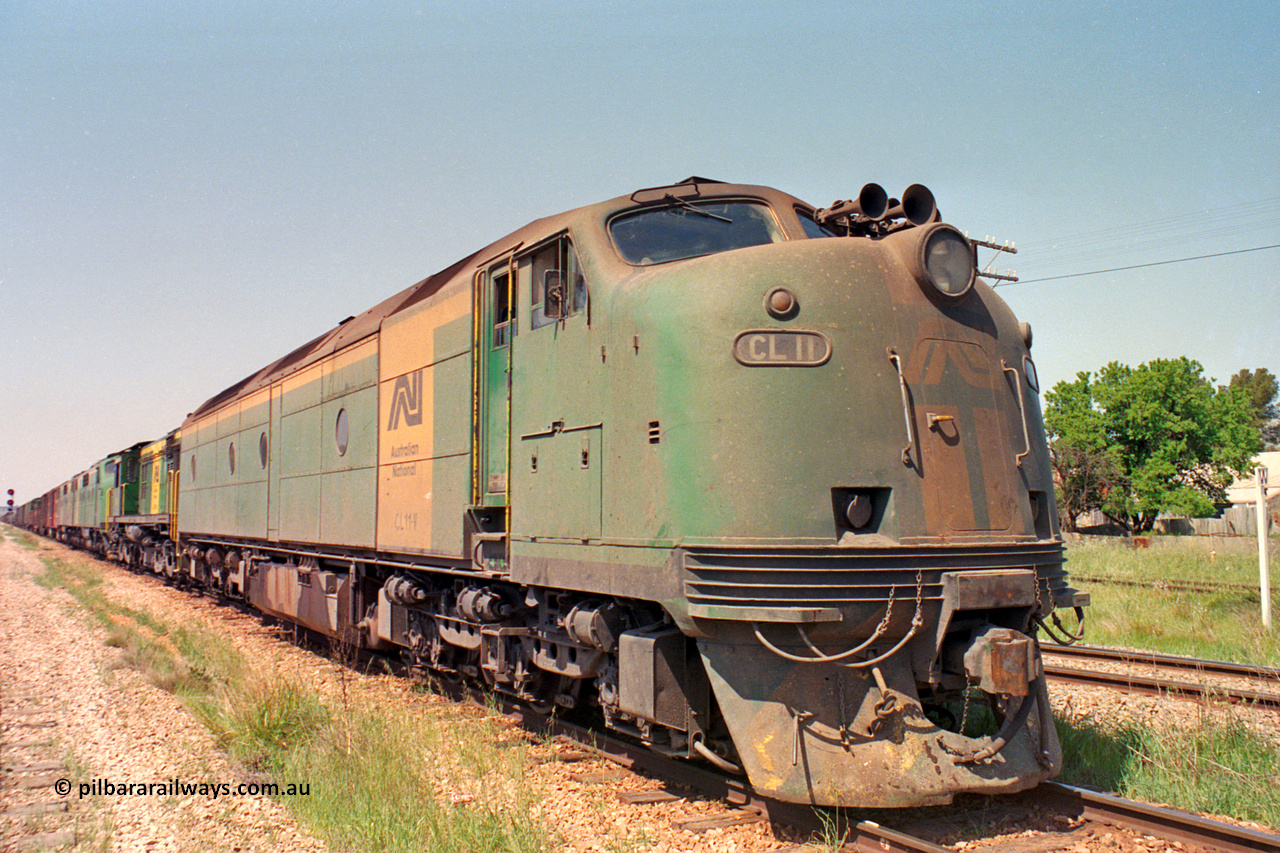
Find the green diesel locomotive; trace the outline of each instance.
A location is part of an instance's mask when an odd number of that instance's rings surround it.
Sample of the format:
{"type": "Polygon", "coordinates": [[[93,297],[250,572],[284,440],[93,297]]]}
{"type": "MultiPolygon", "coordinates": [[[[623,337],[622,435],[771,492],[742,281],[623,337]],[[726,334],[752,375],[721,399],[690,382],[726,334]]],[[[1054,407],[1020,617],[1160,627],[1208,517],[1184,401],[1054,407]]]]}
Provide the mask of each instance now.
{"type": "MultiPolygon", "coordinates": [[[[744,774],[762,795],[828,806],[908,806],[948,802],[955,793],[1020,791],[1054,774],[1061,763],[1036,637],[1058,607],[1081,609],[1088,600],[1067,585],[1028,329],[976,274],[974,245],[937,215],[930,192],[914,185],[897,201],[870,184],[857,199],[820,210],[774,189],[693,178],[536,221],[347,321],[207,401],[164,441],[132,448],[94,478],[130,497],[128,507],[101,496],[91,526],[55,520],[50,531],[140,566],[242,598],[263,612],[375,649],[399,652],[417,668],[480,681],[538,706],[582,711],[656,749],[744,774]],[[997,730],[969,737],[978,704],[991,708],[997,730]],[[129,479],[146,459],[149,485],[128,493],[129,479]]],[[[54,518],[57,489],[29,517],[54,518]]]]}

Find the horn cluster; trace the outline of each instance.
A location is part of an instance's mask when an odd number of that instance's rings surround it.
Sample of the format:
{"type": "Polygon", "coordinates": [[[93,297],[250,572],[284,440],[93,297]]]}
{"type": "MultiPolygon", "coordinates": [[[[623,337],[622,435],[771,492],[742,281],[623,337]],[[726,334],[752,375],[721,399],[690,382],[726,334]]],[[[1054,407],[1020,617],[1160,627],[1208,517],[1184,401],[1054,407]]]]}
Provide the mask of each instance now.
{"type": "Polygon", "coordinates": [[[832,206],[815,211],[814,218],[819,224],[843,234],[872,236],[940,220],[933,193],[922,184],[911,184],[903,193],[901,199],[890,198],[880,184],[868,183],[861,190],[857,199],[833,202],[832,206]]]}

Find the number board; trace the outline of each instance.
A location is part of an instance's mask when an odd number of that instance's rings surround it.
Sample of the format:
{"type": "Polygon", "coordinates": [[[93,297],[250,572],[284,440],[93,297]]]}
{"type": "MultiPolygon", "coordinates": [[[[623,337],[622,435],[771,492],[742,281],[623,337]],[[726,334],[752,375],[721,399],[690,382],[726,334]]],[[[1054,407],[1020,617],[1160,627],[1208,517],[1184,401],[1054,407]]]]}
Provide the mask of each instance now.
{"type": "Polygon", "coordinates": [[[821,333],[808,331],[749,330],[741,333],[735,339],[733,350],[735,359],[744,366],[802,366],[809,367],[822,365],[831,357],[831,342],[821,333]]]}

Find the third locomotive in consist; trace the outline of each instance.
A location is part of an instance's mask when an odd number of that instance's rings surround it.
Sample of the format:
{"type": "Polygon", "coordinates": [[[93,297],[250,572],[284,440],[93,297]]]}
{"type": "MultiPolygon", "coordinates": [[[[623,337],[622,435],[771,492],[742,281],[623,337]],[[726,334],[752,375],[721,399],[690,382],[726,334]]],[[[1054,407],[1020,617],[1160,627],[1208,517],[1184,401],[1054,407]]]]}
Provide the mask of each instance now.
{"type": "Polygon", "coordinates": [[[657,750],[715,764],[771,797],[826,805],[903,806],[947,802],[957,791],[1014,792],[1054,774],[1061,763],[1035,636],[1057,606],[1078,609],[1088,601],[1067,586],[1028,329],[977,275],[972,243],[937,215],[929,191],[914,185],[897,202],[870,184],[858,199],[819,210],[775,189],[693,178],[536,221],[340,325],[207,401],[168,437],[115,454],[19,511],[20,523],[167,576],[242,599],[263,612],[374,649],[397,650],[416,668],[480,681],[542,707],[589,713],[657,750]],[[973,738],[960,731],[981,704],[993,710],[997,731],[973,738]]]}

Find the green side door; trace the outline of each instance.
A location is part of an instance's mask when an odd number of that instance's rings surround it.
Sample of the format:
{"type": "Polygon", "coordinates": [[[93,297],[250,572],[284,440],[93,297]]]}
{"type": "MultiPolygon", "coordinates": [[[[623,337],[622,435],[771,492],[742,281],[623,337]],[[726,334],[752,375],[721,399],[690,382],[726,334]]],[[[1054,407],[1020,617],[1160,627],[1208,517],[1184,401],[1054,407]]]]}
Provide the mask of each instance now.
{"type": "Polygon", "coordinates": [[[479,411],[475,413],[473,488],[473,503],[478,506],[503,507],[508,505],[509,486],[512,344],[518,325],[514,309],[514,267],[508,258],[490,266],[477,277],[477,330],[476,399],[479,411]]]}

